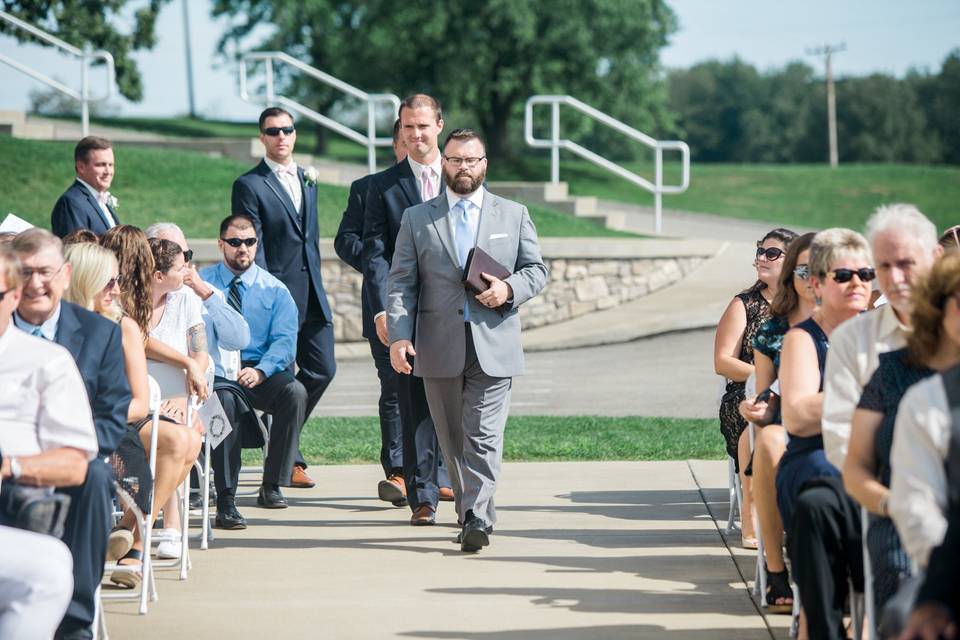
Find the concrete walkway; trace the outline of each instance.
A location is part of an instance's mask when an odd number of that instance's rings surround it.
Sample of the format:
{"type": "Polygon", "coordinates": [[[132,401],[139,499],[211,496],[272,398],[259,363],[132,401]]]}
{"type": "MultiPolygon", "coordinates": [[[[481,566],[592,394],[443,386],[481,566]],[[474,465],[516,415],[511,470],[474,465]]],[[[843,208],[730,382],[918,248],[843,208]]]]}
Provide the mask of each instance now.
{"type": "Polygon", "coordinates": [[[107,602],[107,620],[112,638],[174,638],[187,636],[225,638],[449,638],[477,640],[606,638],[753,639],[784,637],[788,617],[780,616],[773,632],[755,607],[710,512],[725,520],[725,462],[549,463],[505,465],[498,500],[500,519],[490,547],[475,555],[462,554],[454,543],[452,506],[442,503],[437,526],[417,529],[406,524],[409,510],[390,508],[372,497],[380,470],[371,466],[315,467],[318,489],[286,491],[292,507],[281,511],[260,510],[247,498],[239,505],[251,525],[246,531],[220,532],[208,551],[193,550],[193,570],[185,583],[169,571],[157,574],[160,599],[145,618],[137,616],[133,604],[107,602]]]}

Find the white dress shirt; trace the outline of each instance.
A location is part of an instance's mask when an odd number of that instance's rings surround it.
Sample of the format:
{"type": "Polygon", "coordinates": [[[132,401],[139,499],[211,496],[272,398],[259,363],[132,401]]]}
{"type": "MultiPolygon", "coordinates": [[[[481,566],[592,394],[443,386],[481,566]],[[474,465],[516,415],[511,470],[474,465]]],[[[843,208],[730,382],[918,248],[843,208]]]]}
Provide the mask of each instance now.
{"type": "Polygon", "coordinates": [[[299,175],[290,175],[286,170],[291,167],[296,171],[297,167],[296,163],[292,161],[286,165],[282,165],[274,161],[269,158],[265,157],[264,160],[267,165],[275,174],[287,193],[293,203],[295,209],[299,214],[302,204],[302,187],[300,183],[299,175]]]}
{"type": "Polygon", "coordinates": [[[440,194],[440,187],[442,175],[441,162],[441,155],[439,152],[432,163],[428,165],[420,164],[408,155],[407,160],[416,179],[417,187],[420,193],[422,201],[426,201],[422,192],[422,175],[425,168],[428,167],[433,171],[430,177],[430,182],[433,189],[434,198],[440,194]]]}
{"type": "Polygon", "coordinates": [[[894,428],[894,435],[890,459],[892,470],[888,507],[904,548],[911,559],[922,567],[926,566],[931,551],[943,541],[947,525],[945,514],[948,500],[948,483],[945,466],[951,439],[951,420],[948,400],[941,375],[936,374],[910,387],[901,400],[894,428]]]}
{"type": "Polygon", "coordinates": [[[44,451],[64,447],[72,447],[86,452],[89,461],[97,455],[98,443],[85,386],[71,354],[62,346],[42,338],[31,336],[10,323],[0,340],[0,449],[4,456],[18,456],[35,455],[44,451]]]}
{"type": "Polygon", "coordinates": [[[879,365],[879,354],[905,347],[908,329],[900,323],[891,305],[887,304],[844,322],[830,335],[830,347],[825,365],[822,428],[825,453],[829,462],[839,469],[843,467],[848,448],[853,414],[860,400],[863,389],[879,365]]]}
{"type": "MultiPolygon", "coordinates": [[[[114,227],[117,223],[106,204],[100,202],[99,197],[100,192],[99,192],[92,186],[77,176],[76,180],[90,191],[102,212],[107,222],[108,229],[114,227]]],[[[110,191],[104,192],[109,199],[110,196],[110,191]]]]}

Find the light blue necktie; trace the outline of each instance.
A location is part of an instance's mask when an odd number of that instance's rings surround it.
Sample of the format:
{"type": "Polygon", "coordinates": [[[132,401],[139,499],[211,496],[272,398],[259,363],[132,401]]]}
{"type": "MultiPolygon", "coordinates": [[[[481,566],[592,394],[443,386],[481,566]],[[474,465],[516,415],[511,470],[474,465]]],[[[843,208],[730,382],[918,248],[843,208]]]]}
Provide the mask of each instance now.
{"type": "MultiPolygon", "coordinates": [[[[455,241],[459,260],[461,267],[465,267],[467,258],[470,251],[474,246],[474,236],[469,213],[471,205],[470,201],[466,199],[462,199],[455,205],[455,209],[459,209],[459,214],[455,231],[455,241]]],[[[469,321],[469,297],[464,305],[464,322],[469,321]]],[[[468,291],[467,296],[471,295],[468,291]]]]}
{"type": "Polygon", "coordinates": [[[38,326],[31,331],[31,335],[44,339],[46,339],[46,338],[42,332],[42,327],[38,326]]]}

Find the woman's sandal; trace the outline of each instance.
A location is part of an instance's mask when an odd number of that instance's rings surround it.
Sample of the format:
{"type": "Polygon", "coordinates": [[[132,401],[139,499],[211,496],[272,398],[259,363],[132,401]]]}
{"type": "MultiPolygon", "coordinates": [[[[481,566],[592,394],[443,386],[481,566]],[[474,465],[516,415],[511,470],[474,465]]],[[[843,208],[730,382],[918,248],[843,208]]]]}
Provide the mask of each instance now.
{"type": "Polygon", "coordinates": [[[765,564],[764,569],[767,575],[767,589],[765,594],[765,598],[768,612],[773,613],[791,613],[793,606],[793,592],[789,580],[789,574],[786,568],[780,572],[773,572],[767,569],[765,564]]]}
{"type": "Polygon", "coordinates": [[[140,550],[131,548],[123,557],[118,560],[118,565],[123,568],[113,570],[109,581],[119,586],[130,589],[134,589],[138,587],[142,581],[142,562],[143,556],[140,550]],[[123,564],[123,560],[134,560],[139,561],[139,566],[132,563],[123,564]]]}

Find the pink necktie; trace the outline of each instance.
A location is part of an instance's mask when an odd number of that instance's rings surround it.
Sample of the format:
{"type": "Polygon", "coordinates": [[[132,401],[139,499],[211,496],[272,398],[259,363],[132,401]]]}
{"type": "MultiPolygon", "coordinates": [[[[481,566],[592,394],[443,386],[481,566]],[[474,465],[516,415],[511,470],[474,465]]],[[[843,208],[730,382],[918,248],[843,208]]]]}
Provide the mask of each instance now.
{"type": "Polygon", "coordinates": [[[280,166],[277,170],[278,173],[285,173],[290,175],[294,177],[298,177],[297,165],[293,163],[285,166],[280,166]]]}
{"type": "Polygon", "coordinates": [[[424,202],[434,198],[433,187],[431,178],[433,174],[432,168],[428,167],[424,167],[421,173],[422,184],[421,191],[422,198],[424,202]]]}
{"type": "Polygon", "coordinates": [[[108,204],[110,195],[109,192],[97,192],[97,199],[100,204],[105,206],[108,204]]]}

